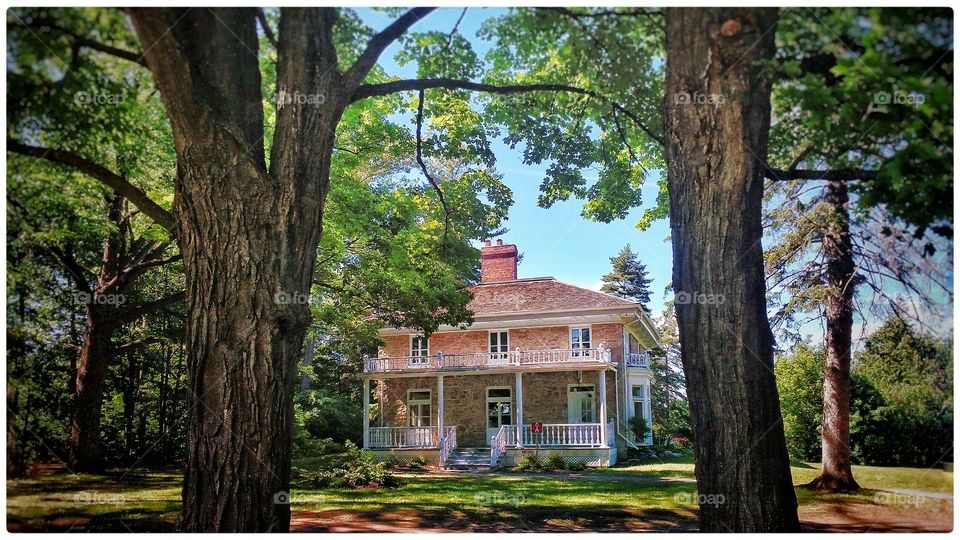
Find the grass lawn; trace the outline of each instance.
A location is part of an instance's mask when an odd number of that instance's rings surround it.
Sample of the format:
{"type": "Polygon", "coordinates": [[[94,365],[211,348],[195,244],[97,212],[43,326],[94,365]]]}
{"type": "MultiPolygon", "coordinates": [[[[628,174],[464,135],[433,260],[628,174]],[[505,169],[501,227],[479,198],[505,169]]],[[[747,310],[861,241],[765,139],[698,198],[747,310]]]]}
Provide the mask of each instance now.
{"type": "MultiPolygon", "coordinates": [[[[381,531],[426,530],[495,531],[565,531],[696,530],[696,487],[693,483],[645,481],[628,477],[692,477],[693,466],[687,458],[664,462],[587,471],[588,477],[574,478],[423,473],[400,473],[401,486],[393,489],[317,489],[304,482],[295,484],[291,493],[294,531],[381,531]]],[[[139,471],[98,475],[59,474],[7,481],[9,530],[138,531],[171,530],[179,507],[180,475],[173,473],[139,471]]],[[[949,528],[952,522],[953,500],[894,495],[877,489],[913,490],[946,494],[952,491],[952,474],[937,470],[871,467],[855,467],[855,474],[865,490],[854,495],[825,495],[798,487],[801,519],[807,528],[815,530],[918,530],[949,528]]],[[[816,464],[796,464],[793,469],[796,483],[808,482],[817,472],[816,464]]]]}

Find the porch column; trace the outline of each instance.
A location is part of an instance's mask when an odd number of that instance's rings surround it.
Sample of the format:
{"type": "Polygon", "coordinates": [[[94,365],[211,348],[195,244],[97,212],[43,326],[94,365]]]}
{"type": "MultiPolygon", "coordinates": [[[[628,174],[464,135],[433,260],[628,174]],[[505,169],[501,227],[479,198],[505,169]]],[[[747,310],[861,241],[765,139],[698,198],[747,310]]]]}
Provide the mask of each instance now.
{"type": "Polygon", "coordinates": [[[607,436],[607,403],[606,405],[607,398],[605,382],[605,378],[606,370],[600,370],[598,380],[599,418],[601,422],[600,431],[600,438],[601,446],[605,447],[608,445],[607,436]]]}
{"type": "Polygon", "coordinates": [[[644,385],[644,405],[645,415],[649,429],[650,429],[645,440],[649,444],[653,444],[653,432],[652,409],[652,399],[650,391],[649,379],[644,385]]]}
{"type": "Polygon", "coordinates": [[[370,379],[364,377],[363,382],[363,448],[369,448],[369,420],[370,398],[370,379]]]}
{"type": "Polygon", "coordinates": [[[516,429],[516,448],[523,448],[522,440],[523,428],[523,403],[522,380],[522,373],[518,371],[515,374],[516,400],[516,420],[517,424],[516,429]]]}
{"type": "Polygon", "coordinates": [[[437,422],[438,430],[438,442],[443,439],[444,433],[444,387],[443,382],[444,378],[443,375],[437,375],[437,387],[438,389],[437,394],[438,404],[437,408],[438,412],[437,422]]]}

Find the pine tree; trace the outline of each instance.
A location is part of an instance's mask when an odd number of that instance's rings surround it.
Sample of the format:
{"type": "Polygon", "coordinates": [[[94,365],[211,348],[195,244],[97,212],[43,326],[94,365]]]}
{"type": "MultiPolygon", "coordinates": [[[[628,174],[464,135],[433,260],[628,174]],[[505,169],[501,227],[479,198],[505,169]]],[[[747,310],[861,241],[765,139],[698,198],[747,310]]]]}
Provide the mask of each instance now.
{"type": "Polygon", "coordinates": [[[645,311],[650,312],[648,305],[651,299],[650,285],[652,280],[647,277],[647,271],[645,265],[641,263],[637,253],[633,252],[628,244],[621,250],[617,256],[610,258],[613,270],[601,278],[604,283],[600,291],[641,303],[645,311]]]}

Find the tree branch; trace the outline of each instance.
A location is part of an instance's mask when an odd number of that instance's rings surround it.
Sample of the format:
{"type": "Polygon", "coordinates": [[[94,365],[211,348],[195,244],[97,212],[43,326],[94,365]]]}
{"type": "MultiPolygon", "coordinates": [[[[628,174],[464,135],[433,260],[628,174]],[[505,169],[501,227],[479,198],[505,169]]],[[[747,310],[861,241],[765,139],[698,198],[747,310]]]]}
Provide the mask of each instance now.
{"type": "Polygon", "coordinates": [[[564,7],[543,7],[538,9],[555,12],[573,19],[590,18],[613,16],[630,17],[634,16],[657,17],[662,16],[661,12],[644,9],[635,9],[619,11],[615,9],[608,9],[599,11],[585,12],[577,12],[564,7]]]}
{"type": "Polygon", "coordinates": [[[538,84],[512,85],[495,85],[448,78],[434,78],[430,79],[413,79],[399,80],[386,83],[362,85],[358,87],[351,99],[351,103],[375,96],[383,96],[406,91],[415,91],[436,88],[469,90],[497,94],[514,94],[544,91],[549,92],[567,92],[590,96],[598,100],[631,119],[636,126],[653,140],[663,145],[663,139],[652,131],[632,112],[603,95],[593,91],[569,85],[548,83],[538,84]]]}
{"type": "Polygon", "coordinates": [[[350,88],[360,85],[385,49],[403,34],[410,27],[436,8],[413,8],[407,12],[369,40],[365,49],[353,65],[344,75],[350,88]]]}
{"type": "Polygon", "coordinates": [[[276,51],[279,51],[279,46],[275,35],[267,19],[263,8],[257,8],[257,19],[264,32],[266,38],[273,46],[276,51]]]}
{"type": "Polygon", "coordinates": [[[157,310],[182,301],[185,299],[185,292],[179,292],[148,303],[129,307],[119,314],[116,319],[119,324],[124,324],[157,310]]]}
{"type": "Polygon", "coordinates": [[[767,167],[765,174],[767,178],[776,181],[805,180],[824,180],[845,181],[868,180],[876,179],[878,171],[861,169],[808,170],[799,169],[791,170],[780,170],[767,167]]]}
{"type": "Polygon", "coordinates": [[[144,67],[148,67],[143,54],[135,51],[131,51],[108,45],[86,37],[70,30],[60,25],[54,21],[44,18],[40,18],[32,22],[30,26],[46,28],[60,32],[73,38],[73,47],[85,47],[99,51],[140,65],[144,67]]]}
{"type": "Polygon", "coordinates": [[[156,223],[176,237],[176,223],[173,215],[152,200],[141,190],[129,182],[123,177],[77,154],[67,151],[27,145],[13,139],[7,139],[7,151],[27,156],[31,156],[72,167],[99,180],[119,193],[147,215],[156,223]]]}
{"type": "Polygon", "coordinates": [[[56,246],[49,246],[47,249],[64,267],[73,280],[76,286],[83,292],[91,293],[92,289],[90,283],[93,278],[93,274],[77,261],[73,254],[56,246]]]}
{"type": "Polygon", "coordinates": [[[422,129],[424,98],[424,90],[420,89],[418,97],[418,103],[416,129],[416,159],[423,173],[434,188],[438,196],[444,211],[444,229],[442,243],[443,247],[446,248],[448,239],[450,216],[450,211],[443,192],[441,188],[437,182],[428,171],[427,167],[423,159],[422,150],[422,129]]]}

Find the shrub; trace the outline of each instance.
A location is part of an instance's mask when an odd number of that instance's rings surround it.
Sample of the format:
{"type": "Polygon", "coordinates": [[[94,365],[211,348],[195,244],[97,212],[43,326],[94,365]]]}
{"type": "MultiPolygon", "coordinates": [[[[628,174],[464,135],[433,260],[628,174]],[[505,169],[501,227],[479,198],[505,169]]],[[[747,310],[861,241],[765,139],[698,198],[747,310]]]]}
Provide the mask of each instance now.
{"type": "Polygon", "coordinates": [[[412,459],[410,463],[410,467],[416,469],[422,469],[427,466],[429,462],[428,457],[422,454],[419,454],[412,459]]]}
{"type": "Polygon", "coordinates": [[[568,465],[565,459],[559,455],[555,454],[551,456],[544,462],[543,467],[546,470],[563,470],[568,468],[568,465]]]}
{"type": "Polygon", "coordinates": [[[688,449],[692,448],[691,443],[689,439],[685,437],[675,437],[670,440],[671,444],[682,449],[688,449]]]}
{"type": "Polygon", "coordinates": [[[396,478],[385,463],[376,462],[373,453],[359,448],[351,442],[346,442],[346,452],[339,455],[343,458],[340,463],[318,471],[309,477],[312,485],[319,488],[330,487],[334,488],[347,487],[355,488],[364,486],[383,487],[394,487],[398,485],[396,478]]]}
{"type": "Polygon", "coordinates": [[[538,454],[528,454],[523,456],[523,457],[517,466],[518,469],[524,471],[535,471],[543,469],[543,464],[538,454]]]}
{"type": "Polygon", "coordinates": [[[581,462],[571,462],[567,464],[567,469],[572,472],[577,472],[586,470],[586,465],[581,462]]]}
{"type": "Polygon", "coordinates": [[[641,441],[646,440],[648,433],[649,435],[650,430],[648,422],[641,416],[632,416],[629,421],[629,427],[636,440],[641,441]]]}

